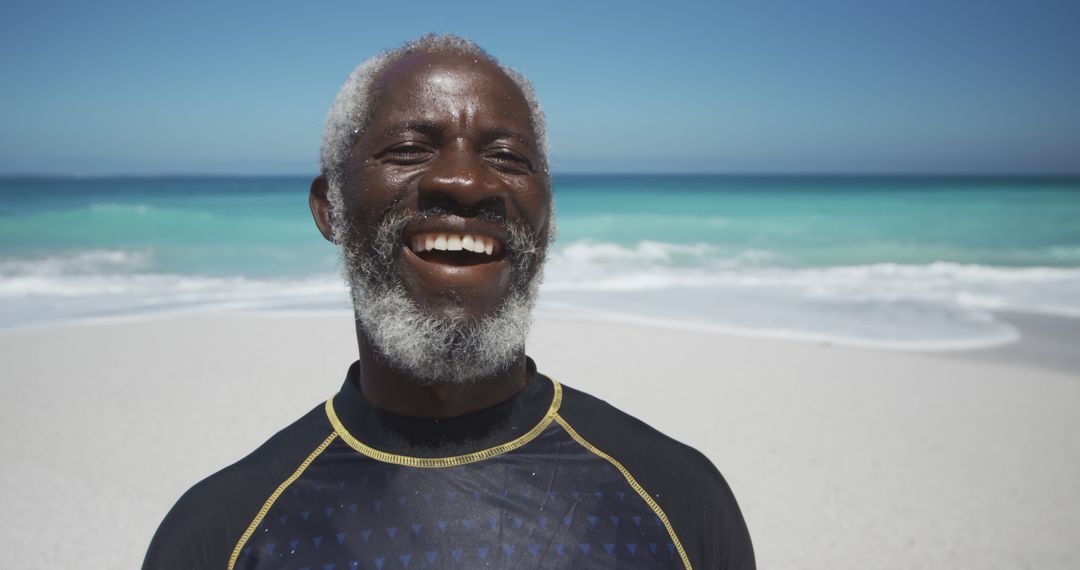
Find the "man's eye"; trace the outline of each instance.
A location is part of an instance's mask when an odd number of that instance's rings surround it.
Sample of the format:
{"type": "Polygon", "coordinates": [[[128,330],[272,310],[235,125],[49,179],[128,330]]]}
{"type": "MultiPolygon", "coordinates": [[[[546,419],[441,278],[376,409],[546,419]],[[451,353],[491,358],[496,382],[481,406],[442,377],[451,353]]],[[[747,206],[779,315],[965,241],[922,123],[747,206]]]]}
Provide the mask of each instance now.
{"type": "Polygon", "coordinates": [[[532,167],[530,161],[523,156],[513,151],[505,149],[500,149],[489,152],[485,156],[489,161],[499,168],[516,172],[525,172],[530,171],[532,167]]]}
{"type": "Polygon", "coordinates": [[[394,162],[407,163],[413,163],[420,162],[426,159],[431,155],[431,151],[426,146],[414,143],[404,143],[392,147],[383,153],[382,157],[394,162]]]}

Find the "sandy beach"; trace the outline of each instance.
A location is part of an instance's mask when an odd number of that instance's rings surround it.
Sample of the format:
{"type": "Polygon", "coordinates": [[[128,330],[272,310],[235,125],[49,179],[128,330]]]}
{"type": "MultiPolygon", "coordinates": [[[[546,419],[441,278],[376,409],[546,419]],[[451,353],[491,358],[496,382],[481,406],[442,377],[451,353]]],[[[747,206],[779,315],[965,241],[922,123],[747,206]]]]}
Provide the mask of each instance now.
{"type": "MultiPolygon", "coordinates": [[[[754,541],[761,569],[966,568],[1077,568],[1080,560],[1080,375],[1067,357],[1052,366],[1037,365],[1039,347],[949,354],[887,352],[626,325],[543,320],[535,326],[529,349],[542,370],[566,384],[591,392],[705,452],[725,475],[739,499],[754,541]]],[[[355,353],[351,320],[347,316],[202,316],[0,332],[3,379],[0,386],[3,505],[1,568],[137,568],[156,525],[180,494],[199,479],[241,457],[275,432],[334,393],[355,353]]]]}

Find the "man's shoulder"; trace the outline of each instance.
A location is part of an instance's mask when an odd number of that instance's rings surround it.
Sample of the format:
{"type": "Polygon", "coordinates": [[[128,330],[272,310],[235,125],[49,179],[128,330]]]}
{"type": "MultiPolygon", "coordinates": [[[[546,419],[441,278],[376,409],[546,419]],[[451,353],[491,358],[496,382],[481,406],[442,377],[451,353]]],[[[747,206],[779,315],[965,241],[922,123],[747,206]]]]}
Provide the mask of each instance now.
{"type": "Polygon", "coordinates": [[[748,530],[732,490],[716,466],[700,451],[668,436],[639,419],[589,394],[564,386],[559,414],[582,444],[595,453],[606,455],[623,467],[625,471],[664,511],[695,568],[753,568],[755,563],[748,530]]]}
{"type": "Polygon", "coordinates": [[[681,479],[692,476],[699,484],[727,486],[719,471],[711,461],[700,451],[665,434],[638,418],[627,413],[595,396],[568,386],[563,386],[563,401],[558,412],[581,438],[601,451],[617,460],[621,457],[661,460],[669,464],[667,471],[674,477],[681,479]]]}
{"type": "Polygon", "coordinates": [[[205,478],[186,491],[168,513],[155,534],[143,564],[144,569],[167,569],[218,567],[225,565],[232,549],[267,499],[297,468],[312,451],[331,434],[333,430],[321,405],[277,433],[254,451],[235,463],[205,478]]]}

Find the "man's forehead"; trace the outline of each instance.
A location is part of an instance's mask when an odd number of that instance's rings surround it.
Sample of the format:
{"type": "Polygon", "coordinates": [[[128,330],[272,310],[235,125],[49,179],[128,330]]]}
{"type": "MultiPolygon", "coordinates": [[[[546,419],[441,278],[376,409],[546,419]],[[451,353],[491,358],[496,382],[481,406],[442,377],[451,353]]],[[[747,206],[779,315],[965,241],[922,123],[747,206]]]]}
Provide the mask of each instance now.
{"type": "Polygon", "coordinates": [[[490,81],[497,83],[516,87],[510,78],[494,62],[475,55],[451,52],[418,52],[408,54],[387,65],[378,76],[377,82],[380,87],[390,88],[429,79],[433,77],[457,76],[490,81]]]}
{"type": "Polygon", "coordinates": [[[408,55],[388,65],[376,79],[376,97],[372,119],[386,119],[394,121],[401,119],[390,115],[422,113],[426,111],[437,112],[442,105],[449,102],[462,103],[476,103],[497,108],[502,118],[522,122],[521,128],[531,130],[529,106],[519,86],[497,65],[483,58],[467,54],[422,52],[408,55]]]}

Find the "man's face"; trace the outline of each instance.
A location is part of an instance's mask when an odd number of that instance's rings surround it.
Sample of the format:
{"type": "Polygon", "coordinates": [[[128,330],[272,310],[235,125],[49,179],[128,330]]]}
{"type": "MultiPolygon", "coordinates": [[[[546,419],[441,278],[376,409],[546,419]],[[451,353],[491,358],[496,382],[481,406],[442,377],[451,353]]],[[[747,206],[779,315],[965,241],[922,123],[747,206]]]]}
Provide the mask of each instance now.
{"type": "Polygon", "coordinates": [[[413,54],[389,66],[376,81],[376,101],[366,129],[353,146],[347,165],[342,197],[345,208],[338,227],[361,324],[381,353],[406,369],[409,361],[422,361],[431,370],[419,376],[465,379],[470,372],[491,373],[497,359],[506,360],[523,346],[528,317],[548,239],[552,194],[531,123],[529,108],[516,84],[492,64],[453,54],[413,54]],[[463,355],[470,353],[488,354],[490,362],[471,362],[463,355]],[[439,367],[439,359],[460,363],[455,373],[439,367]]]}

